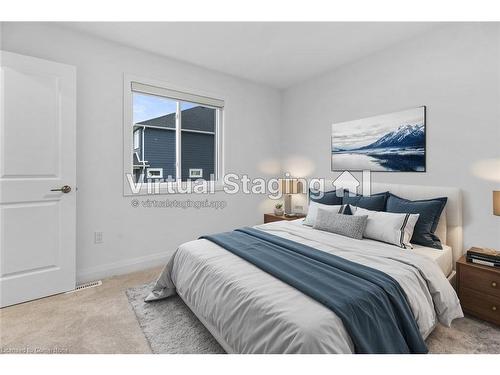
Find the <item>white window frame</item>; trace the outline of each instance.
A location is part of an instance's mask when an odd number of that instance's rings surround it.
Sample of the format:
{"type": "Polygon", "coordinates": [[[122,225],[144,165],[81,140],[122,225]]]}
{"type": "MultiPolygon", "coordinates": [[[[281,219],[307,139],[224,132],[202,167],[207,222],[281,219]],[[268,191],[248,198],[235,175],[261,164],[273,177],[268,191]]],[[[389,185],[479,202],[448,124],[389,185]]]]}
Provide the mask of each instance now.
{"type": "MultiPolygon", "coordinates": [[[[215,162],[214,169],[216,178],[215,185],[216,190],[222,190],[224,173],[223,140],[224,106],[225,102],[221,95],[207,92],[201,90],[188,88],[182,88],[164,81],[148,78],[144,78],[129,74],[124,74],[123,87],[123,160],[124,196],[148,194],[147,185],[144,183],[139,192],[133,192],[130,187],[128,175],[133,176],[133,153],[134,149],[133,134],[133,97],[132,84],[133,82],[152,87],[157,88],[160,93],[163,90],[172,92],[180,95],[185,94],[184,98],[169,97],[151,92],[150,95],[164,96],[171,99],[197,103],[196,97],[202,97],[207,101],[200,103],[204,106],[216,109],[215,140],[215,162]],[[219,106],[205,104],[211,101],[219,106]]],[[[167,187],[171,191],[176,191],[177,187],[185,188],[186,182],[181,180],[180,166],[181,156],[181,140],[180,136],[182,131],[192,131],[187,129],[176,131],[176,182],[162,182],[159,184],[160,194],[167,194],[167,187]]],[[[177,114],[180,114],[180,103],[178,102],[177,114]]],[[[178,126],[180,120],[177,115],[176,122],[178,126]]]]}

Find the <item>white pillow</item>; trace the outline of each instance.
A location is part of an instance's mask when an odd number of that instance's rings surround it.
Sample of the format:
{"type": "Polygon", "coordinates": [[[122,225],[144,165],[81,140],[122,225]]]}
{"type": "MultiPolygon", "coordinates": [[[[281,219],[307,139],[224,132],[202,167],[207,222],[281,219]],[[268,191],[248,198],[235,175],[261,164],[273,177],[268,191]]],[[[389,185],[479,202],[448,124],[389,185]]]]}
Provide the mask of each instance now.
{"type": "Polygon", "coordinates": [[[392,244],[404,248],[412,248],[410,242],[419,214],[399,213],[393,213],[368,210],[358,207],[353,214],[356,216],[361,215],[368,215],[367,223],[364,234],[364,237],[392,244]]]}
{"type": "Polygon", "coordinates": [[[336,213],[340,213],[341,211],[342,205],[328,205],[322,204],[312,201],[310,201],[307,215],[303,222],[303,225],[312,226],[315,224],[318,211],[319,208],[336,213]]]}

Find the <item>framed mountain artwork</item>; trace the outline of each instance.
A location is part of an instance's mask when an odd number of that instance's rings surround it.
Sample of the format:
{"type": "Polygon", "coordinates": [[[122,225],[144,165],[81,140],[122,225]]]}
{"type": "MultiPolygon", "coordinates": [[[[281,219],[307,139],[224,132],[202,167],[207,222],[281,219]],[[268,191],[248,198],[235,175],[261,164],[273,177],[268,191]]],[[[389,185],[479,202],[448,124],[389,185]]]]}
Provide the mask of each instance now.
{"type": "Polygon", "coordinates": [[[331,151],[331,171],[360,171],[364,170],[388,172],[426,172],[426,106],[415,108],[393,113],[356,120],[332,124],[331,151]]]}

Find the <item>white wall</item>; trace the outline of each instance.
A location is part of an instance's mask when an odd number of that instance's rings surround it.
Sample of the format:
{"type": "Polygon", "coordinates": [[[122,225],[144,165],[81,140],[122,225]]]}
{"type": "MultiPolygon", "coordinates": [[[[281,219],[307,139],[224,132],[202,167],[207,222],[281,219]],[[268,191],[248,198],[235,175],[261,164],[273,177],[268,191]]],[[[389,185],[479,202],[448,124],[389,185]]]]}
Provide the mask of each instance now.
{"type": "MultiPolygon", "coordinates": [[[[227,201],[228,207],[222,211],[187,209],[163,209],[131,208],[131,198],[123,198],[122,169],[122,116],[123,72],[166,81],[175,85],[219,94],[226,100],[225,117],[225,163],[227,172],[247,173],[251,176],[274,175],[279,172],[279,148],[280,92],[226,75],[115,44],[47,24],[5,23],[3,32],[4,49],[10,51],[73,65],[77,67],[77,182],[78,186],[77,213],[77,273],[80,281],[145,267],[163,262],[180,243],[194,239],[203,234],[227,230],[241,226],[260,223],[268,202],[261,196],[229,196],[220,192],[208,199],[227,201]],[[104,243],[95,245],[93,240],[95,230],[104,232],[104,243]]],[[[198,199],[200,197],[178,195],[160,197],[172,199],[198,199]]]]}
{"type": "Polygon", "coordinates": [[[338,175],[330,171],[330,140],[332,123],[382,114],[422,105],[427,105],[427,173],[372,173],[372,181],[422,185],[455,186],[464,190],[464,243],[466,247],[473,245],[500,248],[500,218],[492,215],[492,190],[500,188],[500,28],[498,23],[480,24],[453,24],[442,27],[316,78],[284,92],[282,104],[282,147],[283,169],[295,175],[334,178],[338,175]]]}

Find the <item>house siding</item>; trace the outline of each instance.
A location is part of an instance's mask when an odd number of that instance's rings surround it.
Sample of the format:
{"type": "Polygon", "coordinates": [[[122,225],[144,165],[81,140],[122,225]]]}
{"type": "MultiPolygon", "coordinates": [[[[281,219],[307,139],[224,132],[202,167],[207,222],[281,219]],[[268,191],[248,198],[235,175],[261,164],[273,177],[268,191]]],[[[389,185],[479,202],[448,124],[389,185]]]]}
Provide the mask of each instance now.
{"type": "Polygon", "coordinates": [[[162,129],[158,129],[146,128],[144,134],[144,142],[145,160],[147,160],[150,168],[163,168],[163,178],[166,179],[169,175],[176,179],[176,140],[175,131],[171,131],[162,129]]]}
{"type": "Polygon", "coordinates": [[[210,180],[210,175],[215,173],[215,142],[214,135],[208,134],[192,133],[183,130],[181,141],[181,151],[182,155],[181,172],[182,180],[186,180],[189,179],[189,168],[199,168],[203,169],[203,179],[210,180]]]}

